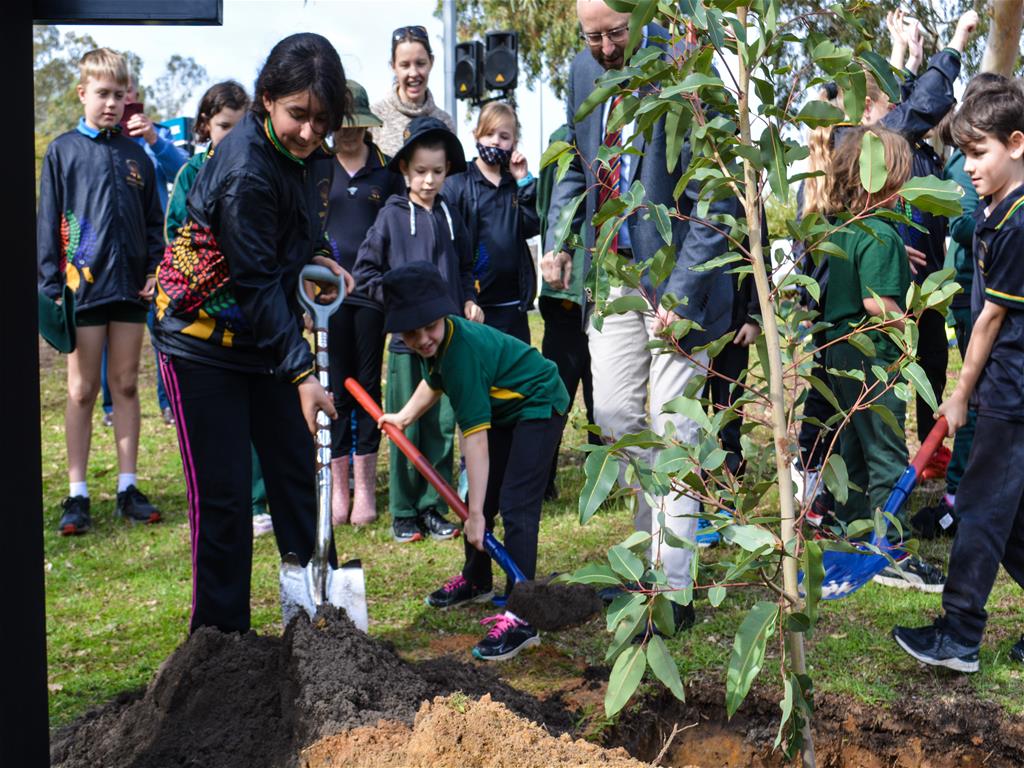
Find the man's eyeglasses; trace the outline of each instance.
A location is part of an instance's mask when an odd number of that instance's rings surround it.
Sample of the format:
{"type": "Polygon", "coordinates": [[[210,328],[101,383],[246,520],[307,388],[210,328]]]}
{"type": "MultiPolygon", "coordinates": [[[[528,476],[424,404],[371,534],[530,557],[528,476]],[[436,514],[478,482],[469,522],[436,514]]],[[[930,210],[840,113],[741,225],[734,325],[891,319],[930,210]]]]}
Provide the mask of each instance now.
{"type": "Polygon", "coordinates": [[[601,45],[603,38],[607,38],[611,43],[618,44],[625,42],[628,38],[629,30],[629,25],[625,25],[603,32],[581,32],[581,37],[588,45],[596,47],[601,45]]]}
{"type": "Polygon", "coordinates": [[[408,38],[424,41],[429,41],[429,37],[426,28],[421,25],[415,25],[413,26],[404,26],[395,30],[392,35],[392,39],[394,43],[400,42],[408,38]]]}

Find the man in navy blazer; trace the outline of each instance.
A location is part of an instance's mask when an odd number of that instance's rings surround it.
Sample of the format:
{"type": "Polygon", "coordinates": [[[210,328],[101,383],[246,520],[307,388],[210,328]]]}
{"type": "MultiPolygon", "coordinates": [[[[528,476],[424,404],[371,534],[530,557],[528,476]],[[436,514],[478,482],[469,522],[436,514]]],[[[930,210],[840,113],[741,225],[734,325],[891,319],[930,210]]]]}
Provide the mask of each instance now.
{"type": "MultiPolygon", "coordinates": [[[[662,433],[667,422],[674,422],[676,438],[689,443],[698,441],[698,424],[677,414],[662,413],[662,405],[682,393],[693,376],[705,373],[706,352],[692,354],[693,360],[674,352],[647,349],[645,345],[681,317],[695,321],[701,327],[680,340],[685,351],[727,333],[731,320],[733,286],[725,267],[701,272],[692,269],[728,251],[728,242],[721,223],[671,219],[676,252],[675,267],[664,283],[654,286],[646,277],[643,286],[654,305],[649,311],[606,316],[599,332],[588,319],[592,306],[588,306],[586,324],[592,362],[595,419],[607,441],[651,427],[662,433]],[[666,308],[660,300],[670,293],[681,302],[666,308]]],[[[580,153],[561,182],[555,185],[549,210],[548,235],[541,267],[544,280],[554,287],[568,287],[572,260],[567,251],[553,252],[555,225],[563,208],[582,191],[588,193],[573,222],[587,249],[585,267],[588,271],[596,233],[591,221],[599,206],[596,157],[605,139],[608,101],[577,122],[575,112],[594,90],[595,80],[607,70],[622,68],[632,53],[627,51],[629,14],[615,12],[601,0],[577,0],[577,11],[586,48],[571,63],[566,104],[570,138],[580,153]]],[[[677,201],[672,193],[691,162],[690,139],[684,140],[674,172],[668,172],[665,118],[654,123],[649,141],[630,124],[623,129],[622,142],[641,151],[641,155],[623,154],[621,192],[637,181],[643,183],[647,201],[662,203],[688,217],[696,218],[700,184],[692,180],[677,201]]],[[[654,533],[651,557],[663,566],[672,587],[689,585],[690,550],[659,545],[659,512],[665,512],[666,526],[681,539],[694,540],[699,502],[676,493],[657,499],[654,512],[642,493],[637,493],[636,529],[654,533]]],[[[644,209],[627,220],[618,238],[618,254],[639,262],[651,257],[665,244],[652,219],[644,220],[644,209]]],[[[645,28],[640,46],[665,44],[652,38],[669,39],[668,31],[651,23],[645,28]]],[[[711,203],[708,214],[737,214],[738,202],[732,197],[711,203]]],[[[692,610],[676,612],[677,625],[684,626],[692,621],[692,610]]],[[[612,286],[609,299],[638,291],[612,286]]],[[[650,451],[637,450],[650,463],[656,458],[650,451]]]]}

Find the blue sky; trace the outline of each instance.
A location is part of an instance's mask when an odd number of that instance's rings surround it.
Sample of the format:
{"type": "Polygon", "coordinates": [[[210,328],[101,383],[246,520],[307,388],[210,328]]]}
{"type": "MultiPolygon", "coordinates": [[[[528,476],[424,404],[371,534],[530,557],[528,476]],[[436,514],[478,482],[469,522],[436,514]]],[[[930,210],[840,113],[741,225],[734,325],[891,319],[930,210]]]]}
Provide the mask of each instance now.
{"type": "MultiPolygon", "coordinates": [[[[238,79],[250,92],[263,59],[278,40],[294,32],[313,31],[327,36],[339,51],[347,74],[365,86],[372,102],[384,96],[390,86],[390,33],[398,26],[421,23],[429,30],[436,58],[429,85],[436,101],[444,107],[444,54],[442,22],[433,16],[435,0],[307,0],[224,0],[224,24],[220,27],[106,26],[63,26],[59,29],[91,34],[101,46],[132,50],[144,58],[143,83],[152,82],[161,74],[172,53],[191,56],[206,68],[211,83],[230,78],[238,79]]],[[[535,174],[544,141],[548,135],[564,121],[564,106],[544,87],[529,92],[521,76],[517,94],[523,133],[520,144],[535,174]]],[[[471,123],[467,123],[467,104],[459,101],[457,119],[460,137],[470,157],[475,154],[471,123]]],[[[185,114],[194,114],[201,88],[185,106],[185,114]]]]}

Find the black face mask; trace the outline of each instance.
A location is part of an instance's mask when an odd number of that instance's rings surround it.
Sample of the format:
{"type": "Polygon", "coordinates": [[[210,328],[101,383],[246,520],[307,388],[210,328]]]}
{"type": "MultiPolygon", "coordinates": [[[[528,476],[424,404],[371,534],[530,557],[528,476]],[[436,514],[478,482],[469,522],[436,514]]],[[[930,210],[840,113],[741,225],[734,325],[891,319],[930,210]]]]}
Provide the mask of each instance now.
{"type": "Polygon", "coordinates": [[[476,146],[479,156],[486,164],[499,166],[503,169],[509,168],[512,151],[496,147],[484,146],[478,142],[476,146]]]}

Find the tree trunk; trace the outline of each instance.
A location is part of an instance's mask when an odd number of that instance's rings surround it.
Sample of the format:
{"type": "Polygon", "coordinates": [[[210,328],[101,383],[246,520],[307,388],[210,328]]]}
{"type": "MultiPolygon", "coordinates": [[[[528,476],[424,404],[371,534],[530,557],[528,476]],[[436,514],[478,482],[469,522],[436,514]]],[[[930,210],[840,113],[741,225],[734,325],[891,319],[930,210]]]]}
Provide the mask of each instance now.
{"type": "Polygon", "coordinates": [[[1019,43],[1024,17],[1024,0],[993,0],[991,7],[991,22],[981,67],[981,71],[998,73],[1008,77],[1012,76],[1016,68],[1019,55],[1019,43]]]}
{"type": "MultiPolygon", "coordinates": [[[[781,517],[781,537],[784,547],[798,538],[795,523],[795,501],[791,486],[787,452],[788,430],[780,339],[763,252],[761,222],[761,205],[758,199],[758,178],[750,162],[745,159],[743,209],[747,221],[752,273],[759,301],[767,351],[772,422],[781,517]]],[[[750,94],[750,72],[742,57],[738,55],[739,81],[739,131],[742,144],[752,145],[749,102],[750,94]]],[[[796,557],[785,557],[783,564],[783,587],[787,601],[783,612],[790,613],[802,605],[798,590],[798,566],[796,557]]],[[[787,651],[792,672],[798,675],[807,674],[802,634],[785,630],[787,651]]],[[[803,746],[801,752],[803,768],[815,768],[816,762],[811,725],[808,717],[802,729],[803,746]]],[[[746,26],[748,8],[742,5],[736,12],[741,26],[746,26]]]]}

